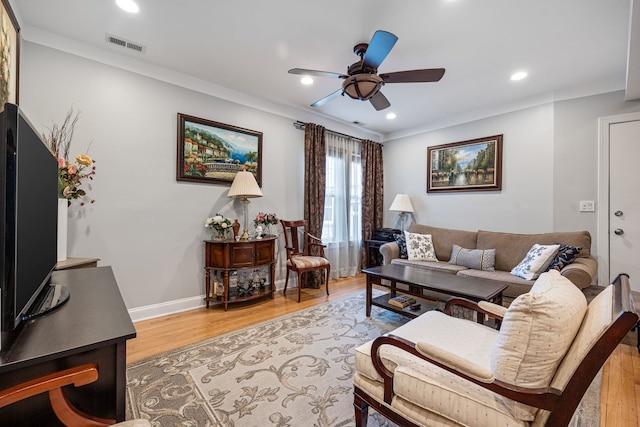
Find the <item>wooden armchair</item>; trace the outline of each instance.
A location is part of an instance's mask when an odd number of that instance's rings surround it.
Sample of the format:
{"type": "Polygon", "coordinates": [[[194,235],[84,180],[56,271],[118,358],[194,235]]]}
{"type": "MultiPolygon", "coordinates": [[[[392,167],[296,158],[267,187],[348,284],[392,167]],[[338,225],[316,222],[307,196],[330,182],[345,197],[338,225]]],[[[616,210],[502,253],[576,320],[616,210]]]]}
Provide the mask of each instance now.
{"type": "Polygon", "coordinates": [[[67,427],[97,427],[113,425],[120,427],[150,427],[150,423],[146,420],[134,420],[117,423],[113,420],[100,418],[83,413],[71,404],[64,395],[62,388],[69,385],[79,387],[94,382],[99,378],[96,364],[86,364],[44,376],[15,386],[0,392],[0,408],[4,407],[44,392],[48,392],[52,409],[60,421],[67,427]]]}
{"type": "Polygon", "coordinates": [[[287,252],[287,267],[285,285],[283,292],[286,294],[290,270],[296,272],[298,277],[298,301],[300,303],[302,283],[302,275],[307,272],[319,270],[325,270],[325,280],[326,294],[329,295],[329,284],[330,264],[324,253],[324,249],[325,245],[322,244],[321,239],[312,235],[307,232],[307,220],[298,220],[292,221],[280,220],[284,230],[285,242],[285,248],[287,252]],[[304,236],[301,242],[300,235],[304,236]]]}
{"type": "Polygon", "coordinates": [[[354,377],[354,406],[357,426],[366,426],[369,406],[401,426],[473,425],[478,426],[566,426],[594,378],[615,348],[639,319],[634,307],[627,275],[621,275],[587,306],[582,293],[559,274],[545,273],[536,281],[530,293],[519,297],[507,309],[484,302],[479,304],[454,298],[448,302],[445,311],[459,302],[488,316],[501,318],[501,330],[494,330],[476,322],[455,318],[434,310],[422,315],[397,329],[356,349],[356,373],[354,377]],[[561,314],[566,309],[571,313],[561,314]]]}

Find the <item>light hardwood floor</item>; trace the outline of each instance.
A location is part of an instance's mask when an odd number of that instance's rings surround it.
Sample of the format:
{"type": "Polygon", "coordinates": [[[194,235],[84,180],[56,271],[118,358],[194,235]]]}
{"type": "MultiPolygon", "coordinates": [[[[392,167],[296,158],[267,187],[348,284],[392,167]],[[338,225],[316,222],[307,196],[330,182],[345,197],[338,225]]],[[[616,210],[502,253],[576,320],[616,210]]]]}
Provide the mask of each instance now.
{"type": "MultiPolygon", "coordinates": [[[[133,362],[234,330],[269,320],[283,315],[355,293],[365,289],[364,275],[355,278],[335,280],[330,281],[330,297],[326,296],[324,288],[318,289],[303,289],[301,303],[296,303],[297,289],[289,289],[286,298],[279,290],[273,300],[268,298],[229,306],[229,310],[225,313],[222,308],[198,309],[136,323],[137,337],[127,343],[127,362],[133,362]]],[[[640,403],[640,356],[636,348],[628,345],[619,345],[604,367],[601,400],[601,414],[600,427],[621,427],[640,426],[638,410],[640,403]]]]}

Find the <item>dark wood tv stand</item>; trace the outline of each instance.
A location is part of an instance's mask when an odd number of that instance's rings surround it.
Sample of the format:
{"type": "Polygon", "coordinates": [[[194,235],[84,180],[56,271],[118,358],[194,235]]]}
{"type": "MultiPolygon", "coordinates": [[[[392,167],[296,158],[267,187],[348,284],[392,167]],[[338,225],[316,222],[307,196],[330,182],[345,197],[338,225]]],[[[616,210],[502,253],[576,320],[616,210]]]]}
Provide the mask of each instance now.
{"type": "MultiPolygon", "coordinates": [[[[54,272],[52,282],[65,285],[70,292],[70,299],[63,306],[43,316],[27,321],[16,334],[12,343],[0,351],[0,388],[5,388],[53,372],[88,363],[97,363],[100,378],[94,383],[77,388],[69,387],[64,391],[70,401],[82,411],[96,416],[124,421],[125,417],[126,393],[126,341],[135,337],[136,333],[110,266],[96,268],[74,269],[54,272]]],[[[42,394],[0,409],[0,425],[53,426],[60,425],[50,407],[47,394],[42,394]]]]}

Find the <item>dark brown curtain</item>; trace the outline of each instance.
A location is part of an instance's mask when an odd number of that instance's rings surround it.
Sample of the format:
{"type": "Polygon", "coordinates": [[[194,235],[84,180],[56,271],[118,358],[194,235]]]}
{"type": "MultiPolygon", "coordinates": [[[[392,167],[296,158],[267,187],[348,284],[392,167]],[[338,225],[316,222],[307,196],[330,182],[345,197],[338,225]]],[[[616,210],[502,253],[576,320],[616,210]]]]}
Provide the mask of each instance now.
{"type": "Polygon", "coordinates": [[[361,157],[363,176],[362,207],[362,236],[363,242],[361,252],[361,264],[363,264],[367,258],[365,240],[371,239],[376,228],[382,227],[383,221],[383,196],[384,192],[383,179],[383,164],[382,145],[373,141],[363,139],[361,147],[361,157]]]}
{"type": "MultiPolygon", "coordinates": [[[[310,122],[305,125],[305,172],[304,195],[304,218],[308,224],[308,233],[321,238],[324,215],[326,171],[326,156],[325,127],[310,122]]],[[[316,272],[305,274],[307,277],[307,286],[317,288],[320,286],[320,274],[316,272]]]]}

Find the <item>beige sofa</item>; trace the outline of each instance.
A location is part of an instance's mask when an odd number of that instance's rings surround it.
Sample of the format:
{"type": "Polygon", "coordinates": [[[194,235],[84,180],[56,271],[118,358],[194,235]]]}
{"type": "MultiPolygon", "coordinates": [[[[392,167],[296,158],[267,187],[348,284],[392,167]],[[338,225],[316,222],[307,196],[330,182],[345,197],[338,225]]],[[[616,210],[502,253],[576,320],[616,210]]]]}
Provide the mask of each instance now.
{"type": "Polygon", "coordinates": [[[470,231],[442,228],[413,223],[407,231],[413,233],[430,234],[438,261],[411,261],[400,258],[400,251],[396,242],[390,242],[381,246],[380,250],[385,264],[409,265],[464,276],[469,276],[491,280],[509,285],[504,294],[506,302],[530,290],[535,280],[526,280],[511,274],[511,270],[522,260],[534,244],[549,245],[555,243],[583,247],[576,260],[562,269],[560,273],[581,289],[590,286],[596,279],[597,261],[591,254],[591,237],[589,231],[542,233],[544,234],[520,234],[486,231],[470,231]],[[448,263],[454,244],[469,249],[496,249],[495,271],[478,270],[448,263]]]}

